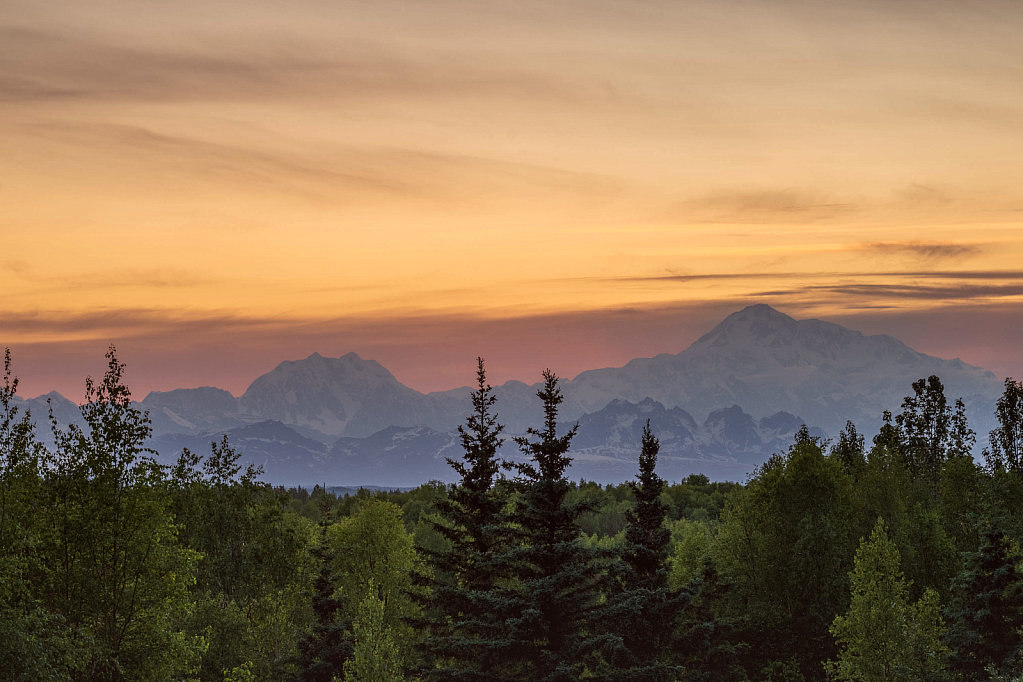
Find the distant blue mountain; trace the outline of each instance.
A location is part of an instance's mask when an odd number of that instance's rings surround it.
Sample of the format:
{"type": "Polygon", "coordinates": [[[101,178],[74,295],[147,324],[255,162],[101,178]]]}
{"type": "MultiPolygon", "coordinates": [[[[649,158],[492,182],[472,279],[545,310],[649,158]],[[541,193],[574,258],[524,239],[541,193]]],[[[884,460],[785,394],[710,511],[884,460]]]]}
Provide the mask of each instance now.
{"type": "MultiPolygon", "coordinates": [[[[991,373],[958,360],[944,360],[916,352],[890,336],[870,336],[819,320],[796,320],[766,305],[754,305],[732,314],[682,352],[632,360],[623,367],[590,370],[560,384],[565,396],[561,417],[567,422],[579,421],[576,470],[606,471],[608,476],[632,476],[624,461],[636,451],[641,422],[648,418],[661,436],[665,462],[709,474],[708,466],[730,471],[756,463],[771,452],[785,447],[804,418],[818,435],[835,434],[851,419],[866,434],[877,427],[883,410],[897,411],[912,382],[935,373],[944,381],[949,399],[963,397],[981,446],[993,424],[993,409],[1003,383],[991,373]]],[[[464,420],[471,406],[468,387],[424,394],[403,385],[382,365],[352,353],[333,359],[315,353],[304,360],[286,361],[255,380],[240,398],[213,386],[151,393],[137,406],[150,411],[156,443],[170,446],[227,432],[279,477],[297,480],[314,471],[343,477],[327,482],[391,484],[447,475],[444,457],[458,450],[452,431],[464,420]],[[272,421],[274,436],[245,431],[272,421]],[[336,459],[346,462],[344,471],[329,468],[336,459]]],[[[536,385],[512,380],[495,388],[499,416],[508,434],[520,434],[543,419],[536,385]]],[[[43,437],[49,434],[47,396],[59,424],[79,420],[76,405],[55,393],[22,402],[33,411],[43,437]]]]}

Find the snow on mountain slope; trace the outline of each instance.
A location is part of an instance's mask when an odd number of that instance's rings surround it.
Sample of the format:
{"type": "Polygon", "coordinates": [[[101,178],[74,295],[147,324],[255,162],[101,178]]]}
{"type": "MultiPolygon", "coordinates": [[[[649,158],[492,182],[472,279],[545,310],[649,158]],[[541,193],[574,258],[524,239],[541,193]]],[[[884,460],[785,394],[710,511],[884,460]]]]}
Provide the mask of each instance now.
{"type": "MultiPolygon", "coordinates": [[[[959,361],[927,356],[886,335],[870,336],[819,320],[796,320],[766,305],[755,305],[732,314],[681,353],[634,359],[622,367],[590,370],[560,384],[566,398],[560,414],[563,421],[580,420],[581,430],[575,446],[580,459],[614,464],[637,448],[640,414],[646,414],[662,437],[663,456],[701,461],[751,461],[787,446],[801,419],[834,437],[849,419],[869,436],[885,409],[897,412],[913,381],[935,374],[942,378],[949,398],[963,397],[981,445],[993,421],[993,407],[1003,385],[992,373],[959,361]]],[[[328,448],[340,438],[375,439],[349,444],[353,452],[392,452],[383,459],[408,468],[408,457],[393,458],[394,448],[431,453],[432,463],[422,471],[443,469],[436,448],[442,439],[450,448],[452,432],[470,410],[469,387],[424,394],[403,385],[382,365],[352,353],[334,359],[314,354],[305,359],[284,362],[254,381],[240,399],[212,386],[152,393],[136,406],[150,410],[155,436],[212,434],[271,420],[328,448]],[[396,438],[390,450],[376,442],[396,438]],[[392,426],[395,433],[379,435],[392,426]]],[[[522,433],[543,419],[536,384],[511,381],[496,387],[497,411],[508,434],[522,433]]],[[[55,393],[50,395],[58,422],[80,421],[77,405],[55,393]]],[[[42,437],[49,435],[46,396],[19,402],[32,410],[42,437]]]]}
{"type": "Polygon", "coordinates": [[[273,370],[255,380],[240,398],[241,411],[249,418],[272,419],[313,429],[327,435],[367,436],[389,426],[432,425],[443,419],[443,403],[403,385],[385,368],[376,361],[364,360],[352,352],[340,358],[326,358],[315,353],[304,360],[282,362],[273,370]]]}
{"type": "Polygon", "coordinates": [[[697,417],[729,405],[737,405],[756,418],[783,411],[797,414],[835,435],[849,418],[866,429],[876,424],[883,410],[897,411],[912,382],[933,374],[940,376],[951,399],[963,397],[979,427],[986,425],[1002,384],[992,373],[957,360],[946,360],[918,353],[890,336],[866,336],[838,325],[814,319],[798,321],[766,305],[753,305],[729,316],[682,353],[632,360],[623,367],[586,371],[564,385],[566,402],[585,412],[597,411],[617,397],[635,401],[649,396],[669,407],[678,406],[697,417]]]}

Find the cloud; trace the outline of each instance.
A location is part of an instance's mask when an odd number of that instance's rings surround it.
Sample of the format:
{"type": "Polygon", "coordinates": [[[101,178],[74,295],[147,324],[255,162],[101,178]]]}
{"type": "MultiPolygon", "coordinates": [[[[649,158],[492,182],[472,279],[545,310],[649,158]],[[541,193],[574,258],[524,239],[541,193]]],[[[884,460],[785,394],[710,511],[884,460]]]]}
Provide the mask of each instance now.
{"type": "Polygon", "coordinates": [[[0,101],[84,100],[122,102],[135,101],[160,102],[281,100],[395,96],[503,96],[565,100],[575,97],[571,88],[549,74],[511,65],[475,62],[453,54],[410,57],[371,43],[334,42],[328,45],[285,37],[241,39],[225,37],[214,46],[198,47],[183,41],[177,46],[142,47],[117,44],[96,36],[70,34],[0,25],[0,101]]]}
{"type": "Polygon", "coordinates": [[[820,191],[788,188],[749,188],[714,192],[679,204],[672,211],[713,222],[770,223],[813,223],[832,220],[861,211],[863,207],[856,202],[838,200],[820,191]]]}
{"type": "Polygon", "coordinates": [[[713,280],[755,280],[794,279],[811,280],[861,278],[917,278],[963,280],[1023,280],[1023,270],[904,270],[875,272],[867,271],[771,272],[728,272],[691,274],[684,272],[671,272],[662,275],[626,276],[607,278],[592,278],[598,281],[617,282],[675,282],[684,283],[690,281],[713,280]]]}
{"type": "Polygon", "coordinates": [[[968,243],[908,241],[904,242],[875,242],[856,245],[853,249],[881,255],[913,256],[927,260],[959,259],[980,254],[985,249],[981,245],[968,243]]]}
{"type": "MultiPolygon", "coordinates": [[[[990,219],[1003,218],[1018,219],[1021,202],[1019,194],[1011,190],[991,186],[983,189],[921,183],[911,183],[884,190],[876,189],[869,193],[857,194],[830,191],[820,186],[792,187],[726,187],[669,204],[660,217],[681,223],[729,223],[755,225],[812,225],[826,223],[882,224],[896,222],[902,224],[942,224],[983,215],[990,219]]],[[[916,247],[918,256],[931,244],[920,242],[879,242],[855,247],[889,247],[895,251],[900,243],[905,245],[904,254],[916,247]]]]}
{"type": "Polygon", "coordinates": [[[218,284],[221,280],[207,275],[185,270],[169,268],[136,269],[126,268],[118,270],[116,275],[106,272],[89,272],[73,275],[55,275],[32,269],[22,263],[16,263],[14,267],[9,267],[5,264],[0,264],[0,270],[8,270],[28,284],[33,295],[43,293],[73,290],[77,291],[132,288],[147,288],[164,289],[187,288],[218,284]]]}
{"type": "Polygon", "coordinates": [[[810,295],[818,296],[827,295],[858,298],[865,297],[880,299],[889,298],[920,301],[955,301],[971,299],[994,299],[1023,296],[1023,283],[1007,285],[971,285],[965,284],[934,286],[930,285],[850,283],[851,284],[811,285],[788,289],[757,292],[751,295],[763,298],[775,298],[810,295]]]}
{"type": "Polygon", "coordinates": [[[20,259],[12,260],[0,261],[0,270],[19,276],[23,276],[31,270],[31,266],[27,261],[20,259]]]}
{"type": "Polygon", "coordinates": [[[286,194],[320,202],[370,201],[402,195],[433,201],[454,196],[467,201],[557,193],[564,198],[604,201],[622,191],[621,182],[607,175],[467,154],[434,152],[415,149],[322,142],[316,151],[301,147],[279,148],[257,148],[242,142],[213,141],[191,136],[159,131],[140,126],[100,122],[61,122],[49,121],[20,125],[22,137],[49,138],[81,149],[87,147],[107,157],[117,152],[130,160],[139,158],[138,151],[145,151],[146,171],[159,168],[172,169],[187,181],[204,176],[232,182],[247,188],[286,194]]]}

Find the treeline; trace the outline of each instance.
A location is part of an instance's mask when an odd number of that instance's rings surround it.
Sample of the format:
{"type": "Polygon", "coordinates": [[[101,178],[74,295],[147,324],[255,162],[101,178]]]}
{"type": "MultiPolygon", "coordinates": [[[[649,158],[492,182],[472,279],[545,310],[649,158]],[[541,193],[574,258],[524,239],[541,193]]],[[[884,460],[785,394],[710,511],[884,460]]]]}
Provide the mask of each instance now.
{"type": "Polygon", "coordinates": [[[1013,680],[1023,675],[1023,581],[1017,572],[1023,535],[1023,385],[1008,379],[982,465],[970,456],[975,440],[960,400],[949,405],[938,377],[916,382],[897,415],[886,414],[880,432],[868,443],[851,422],[833,443],[801,431],[789,451],[772,457],[742,484],[712,482],[698,474],[671,485],[656,475],[657,435],[645,429],[635,482],[605,486],[566,478],[573,430],[558,433],[559,380],[548,371],[541,391],[545,422],[515,440],[526,462],[502,462],[497,455],[504,431],[480,360],[471,416],[459,431],[465,454],[451,463],[461,480],[452,487],[434,481],[413,490],[336,496],[321,488],[284,490],[259,481],[259,469],[244,468],[226,439],[204,455],[184,451],[173,467],[160,466],[147,448],[149,418],[132,407],[120,364],[111,349],[107,373],[97,385],[88,379],[83,428],[53,424],[55,447],[42,447],[29,417],[17,411],[8,353],[0,400],[0,680],[270,680],[291,681],[525,680],[1013,680]]]}

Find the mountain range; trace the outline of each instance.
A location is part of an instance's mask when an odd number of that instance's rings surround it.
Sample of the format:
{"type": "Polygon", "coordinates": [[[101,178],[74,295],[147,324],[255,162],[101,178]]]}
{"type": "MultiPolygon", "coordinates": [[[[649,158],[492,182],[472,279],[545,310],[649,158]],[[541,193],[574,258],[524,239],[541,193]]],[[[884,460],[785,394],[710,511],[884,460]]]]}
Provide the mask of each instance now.
{"type": "MultiPolygon", "coordinates": [[[[682,352],[632,360],[622,367],[589,370],[560,383],[565,398],[560,417],[581,427],[574,443],[572,475],[619,481],[633,475],[642,424],[647,417],[662,443],[661,470],[667,477],[696,472],[735,479],[774,452],[785,449],[804,420],[821,436],[837,434],[849,419],[867,434],[877,427],[883,410],[897,411],[913,380],[935,374],[942,378],[949,398],[963,397],[980,441],[993,425],[993,409],[1003,383],[990,372],[955,359],[940,359],[916,351],[888,335],[869,336],[819,319],[797,320],[766,305],[754,305],[732,314],[682,352]]],[[[454,431],[470,411],[469,387],[424,394],[402,384],[383,365],[351,353],[332,359],[316,353],[302,360],[286,361],[255,380],[239,398],[220,388],[205,387],[149,393],[137,406],[148,411],[153,422],[155,448],[169,457],[183,447],[204,451],[210,440],[226,433],[248,460],[262,462],[270,481],[292,483],[412,485],[432,478],[451,479],[445,459],[461,452],[454,431]]],[[[494,388],[499,413],[508,434],[520,434],[543,418],[536,385],[512,380],[494,388]]],[[[77,418],[75,405],[55,392],[26,402],[38,417],[44,414],[47,397],[60,423],[77,418]]],[[[515,458],[507,445],[503,456],[515,458]]]]}

